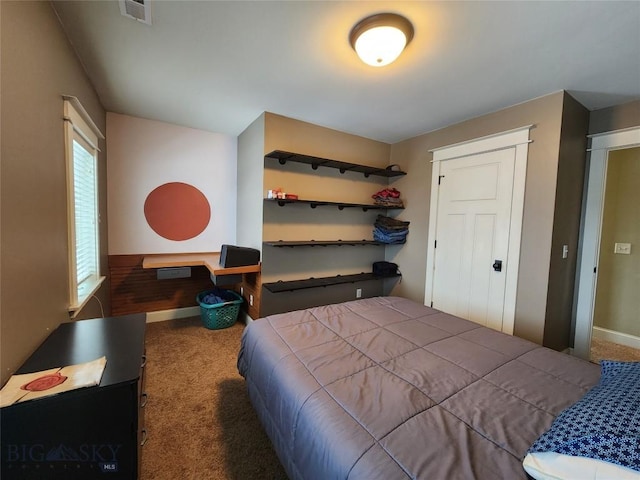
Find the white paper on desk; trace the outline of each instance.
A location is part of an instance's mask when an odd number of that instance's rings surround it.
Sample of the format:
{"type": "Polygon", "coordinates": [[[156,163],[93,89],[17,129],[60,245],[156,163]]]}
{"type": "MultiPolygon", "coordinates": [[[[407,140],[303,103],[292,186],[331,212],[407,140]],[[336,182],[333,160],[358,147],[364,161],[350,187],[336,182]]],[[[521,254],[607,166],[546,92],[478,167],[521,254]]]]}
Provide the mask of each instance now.
{"type": "Polygon", "coordinates": [[[106,365],[106,357],[103,356],[95,360],[79,364],[37,372],[27,374],[13,375],[4,387],[0,391],[0,407],[4,407],[17,402],[32,400],[80,388],[99,385],[103,373],[106,365]],[[58,375],[65,380],[52,387],[37,391],[32,391],[28,389],[29,384],[44,377],[48,377],[58,375]]]}

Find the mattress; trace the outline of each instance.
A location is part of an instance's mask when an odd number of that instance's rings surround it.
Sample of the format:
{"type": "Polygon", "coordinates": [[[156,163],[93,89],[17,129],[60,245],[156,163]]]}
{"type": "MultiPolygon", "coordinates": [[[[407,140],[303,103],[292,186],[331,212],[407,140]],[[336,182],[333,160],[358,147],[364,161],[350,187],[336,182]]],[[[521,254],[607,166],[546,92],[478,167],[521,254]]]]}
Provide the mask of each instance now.
{"type": "Polygon", "coordinates": [[[580,399],[599,380],[599,366],[512,336],[506,335],[403,298],[377,297],[270,316],[251,323],[244,331],[238,361],[238,370],[245,377],[249,397],[290,479],[448,479],[527,479],[521,464],[527,450],[563,410],[580,399]]]}

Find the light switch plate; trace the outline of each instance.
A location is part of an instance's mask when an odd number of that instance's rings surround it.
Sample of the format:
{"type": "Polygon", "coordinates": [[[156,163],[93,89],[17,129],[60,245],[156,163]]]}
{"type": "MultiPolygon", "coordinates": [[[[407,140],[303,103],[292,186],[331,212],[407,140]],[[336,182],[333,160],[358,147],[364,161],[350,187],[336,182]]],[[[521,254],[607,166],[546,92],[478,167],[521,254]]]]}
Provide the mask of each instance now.
{"type": "Polygon", "coordinates": [[[617,254],[624,254],[629,255],[631,252],[631,244],[629,243],[615,243],[614,249],[614,253],[617,254]]]}

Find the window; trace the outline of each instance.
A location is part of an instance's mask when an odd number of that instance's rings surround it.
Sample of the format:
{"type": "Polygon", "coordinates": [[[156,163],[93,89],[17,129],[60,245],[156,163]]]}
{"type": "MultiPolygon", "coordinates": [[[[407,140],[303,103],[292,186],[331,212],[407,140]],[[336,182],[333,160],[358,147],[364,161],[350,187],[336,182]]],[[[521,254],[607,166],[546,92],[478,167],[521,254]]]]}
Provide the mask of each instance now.
{"type": "Polygon", "coordinates": [[[69,273],[70,299],[69,310],[74,317],[97,290],[104,279],[100,274],[100,259],[97,158],[98,154],[98,139],[104,137],[75,97],[64,96],[65,143],[65,151],[67,170],[68,210],[69,252],[69,273]]]}

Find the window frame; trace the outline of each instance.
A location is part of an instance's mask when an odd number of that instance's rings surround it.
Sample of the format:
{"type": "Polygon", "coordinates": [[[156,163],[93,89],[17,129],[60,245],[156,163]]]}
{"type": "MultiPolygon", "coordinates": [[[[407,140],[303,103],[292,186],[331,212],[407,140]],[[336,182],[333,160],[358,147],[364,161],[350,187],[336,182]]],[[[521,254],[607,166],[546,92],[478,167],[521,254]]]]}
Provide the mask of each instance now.
{"type": "Polygon", "coordinates": [[[100,227],[98,173],[98,141],[105,138],[76,97],[63,95],[64,105],[63,111],[65,143],[65,156],[67,183],[67,209],[68,243],[69,287],[69,304],[68,308],[71,318],[75,318],[90,299],[100,287],[106,277],[101,275],[100,266],[101,253],[100,242],[100,227]],[[77,278],[77,271],[76,250],[77,246],[75,193],[74,140],[93,156],[95,191],[94,202],[96,227],[95,232],[95,274],[85,281],[78,283],[77,278]]]}

